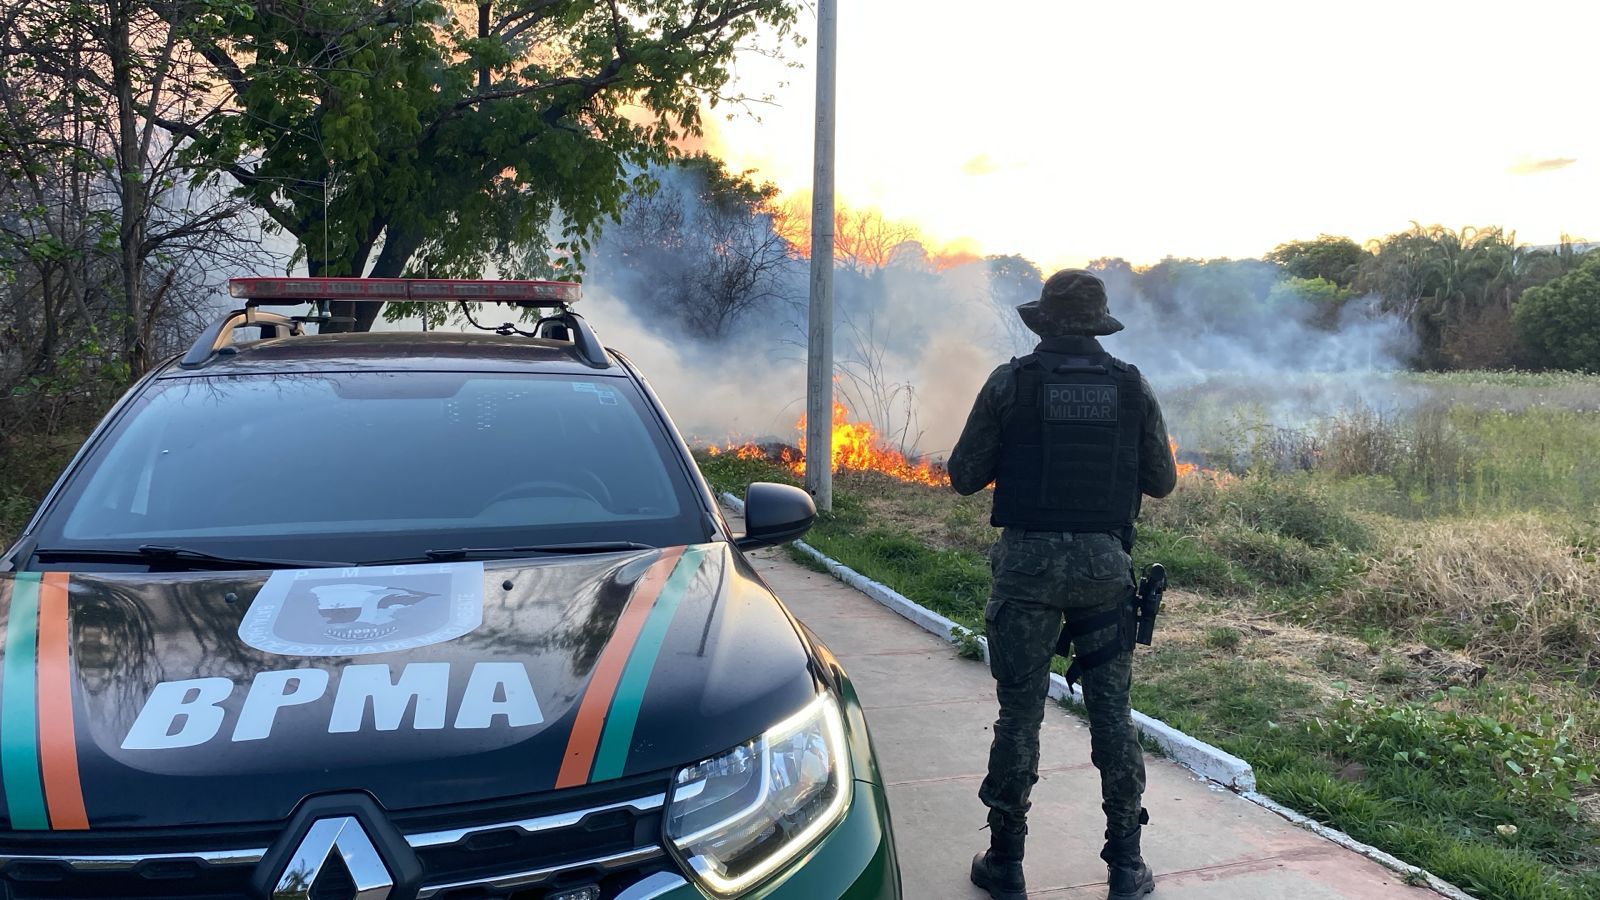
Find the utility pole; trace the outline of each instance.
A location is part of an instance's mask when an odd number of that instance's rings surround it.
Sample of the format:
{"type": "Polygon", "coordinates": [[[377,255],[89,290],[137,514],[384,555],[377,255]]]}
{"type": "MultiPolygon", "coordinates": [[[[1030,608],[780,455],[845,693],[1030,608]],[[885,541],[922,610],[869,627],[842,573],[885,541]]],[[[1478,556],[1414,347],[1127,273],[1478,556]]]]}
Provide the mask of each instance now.
{"type": "Polygon", "coordinates": [[[832,511],[832,486],[833,324],[834,175],[837,0],[818,0],[817,69],[813,199],[811,233],[805,484],[820,511],[832,511]]]}

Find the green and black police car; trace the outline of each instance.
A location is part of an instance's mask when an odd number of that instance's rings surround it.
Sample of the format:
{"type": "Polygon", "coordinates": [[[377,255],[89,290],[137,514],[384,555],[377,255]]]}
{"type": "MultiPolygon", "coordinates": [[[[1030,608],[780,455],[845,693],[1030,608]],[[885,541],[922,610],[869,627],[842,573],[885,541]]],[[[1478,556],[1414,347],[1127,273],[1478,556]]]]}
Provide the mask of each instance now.
{"type": "Polygon", "coordinates": [[[800,536],[816,513],[806,493],[773,483],[749,486],[744,534],[733,534],[670,419],[640,373],[571,311],[575,284],[331,279],[240,279],[231,288],[244,304],[214,324],[187,354],[150,372],[105,416],[0,566],[0,898],[302,898],[308,900],[676,900],[687,898],[896,898],[901,895],[888,809],[862,713],[846,673],[749,566],[743,551],[800,536]],[[536,325],[510,324],[482,332],[305,334],[333,300],[497,301],[546,311],[536,325]],[[260,309],[309,301],[323,311],[295,317],[260,309]]]}

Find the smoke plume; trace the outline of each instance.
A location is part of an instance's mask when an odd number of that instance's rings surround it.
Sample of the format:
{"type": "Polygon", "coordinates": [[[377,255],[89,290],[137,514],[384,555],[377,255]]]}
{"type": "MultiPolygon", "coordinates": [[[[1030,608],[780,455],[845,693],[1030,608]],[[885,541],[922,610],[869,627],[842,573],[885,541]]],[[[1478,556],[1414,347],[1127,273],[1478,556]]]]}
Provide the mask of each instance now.
{"type": "MultiPolygon", "coordinates": [[[[590,257],[584,309],[604,340],[640,364],[685,434],[709,442],[733,437],[793,442],[805,395],[806,295],[809,263],[777,239],[783,225],[766,212],[716,207],[692,173],[668,173],[646,208],[632,207],[621,226],[605,233],[590,257]],[[729,286],[747,285],[755,300],[742,306],[729,286]],[[721,316],[713,328],[703,318],[708,310],[721,316]]],[[[1167,261],[1138,270],[1118,259],[1092,264],[1107,283],[1112,311],[1128,328],[1103,340],[1109,351],[1137,365],[1164,399],[1170,425],[1181,439],[1199,417],[1216,418],[1217,409],[1186,410],[1185,397],[1250,385],[1237,399],[1282,424],[1301,424],[1382,392],[1383,376],[1400,370],[1411,338],[1405,324],[1365,299],[1303,298],[1278,267],[1259,260],[1167,261]]],[[[858,254],[843,253],[835,275],[836,395],[857,419],[867,419],[897,450],[942,458],[954,444],[978,389],[993,368],[1031,350],[1037,339],[1022,326],[1014,306],[1037,297],[1044,273],[1019,257],[993,257],[946,268],[913,240],[899,242],[880,266],[861,265],[858,254]]]]}

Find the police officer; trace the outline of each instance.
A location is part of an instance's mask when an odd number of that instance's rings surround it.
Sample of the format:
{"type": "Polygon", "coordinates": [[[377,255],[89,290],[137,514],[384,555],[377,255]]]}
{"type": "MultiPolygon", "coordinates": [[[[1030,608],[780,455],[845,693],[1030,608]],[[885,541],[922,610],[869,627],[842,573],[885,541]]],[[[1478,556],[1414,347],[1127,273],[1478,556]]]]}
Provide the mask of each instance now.
{"type": "Polygon", "coordinates": [[[1039,738],[1052,658],[1064,626],[1080,662],[1091,733],[1091,758],[1101,777],[1110,900],[1133,900],[1153,890],[1153,876],[1140,854],[1145,776],[1142,753],[1130,715],[1134,583],[1130,555],[1141,494],[1162,498],[1176,487],[1176,471],[1161,411],[1148,383],[1133,366],[1109,355],[1096,339],[1125,327],[1108,313],[1104,282],[1086,270],[1063,270],[1048,278],[1038,300],[1017,307],[1024,324],[1042,338],[1033,353],[997,368],[983,386],[948,465],[953,488],[965,495],[995,484],[991,524],[1004,528],[990,555],[994,586],[985,611],[991,665],[1000,708],[980,799],[989,809],[990,849],[974,858],[971,880],[997,900],[1024,900],[1022,862],[1030,791],[1038,776],[1039,738]]]}

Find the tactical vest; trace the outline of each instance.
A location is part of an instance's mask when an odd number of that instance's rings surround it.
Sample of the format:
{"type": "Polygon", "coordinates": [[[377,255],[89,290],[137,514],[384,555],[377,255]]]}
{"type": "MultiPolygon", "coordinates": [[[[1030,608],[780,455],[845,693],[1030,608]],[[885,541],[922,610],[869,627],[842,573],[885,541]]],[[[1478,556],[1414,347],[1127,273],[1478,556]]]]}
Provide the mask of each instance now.
{"type": "Polygon", "coordinates": [[[1139,507],[1139,446],[1145,412],[1145,401],[1138,369],[1101,351],[1092,350],[1082,355],[1041,350],[1012,362],[1016,382],[1015,401],[1003,425],[991,520],[994,525],[1063,532],[1130,532],[1139,507]]]}

